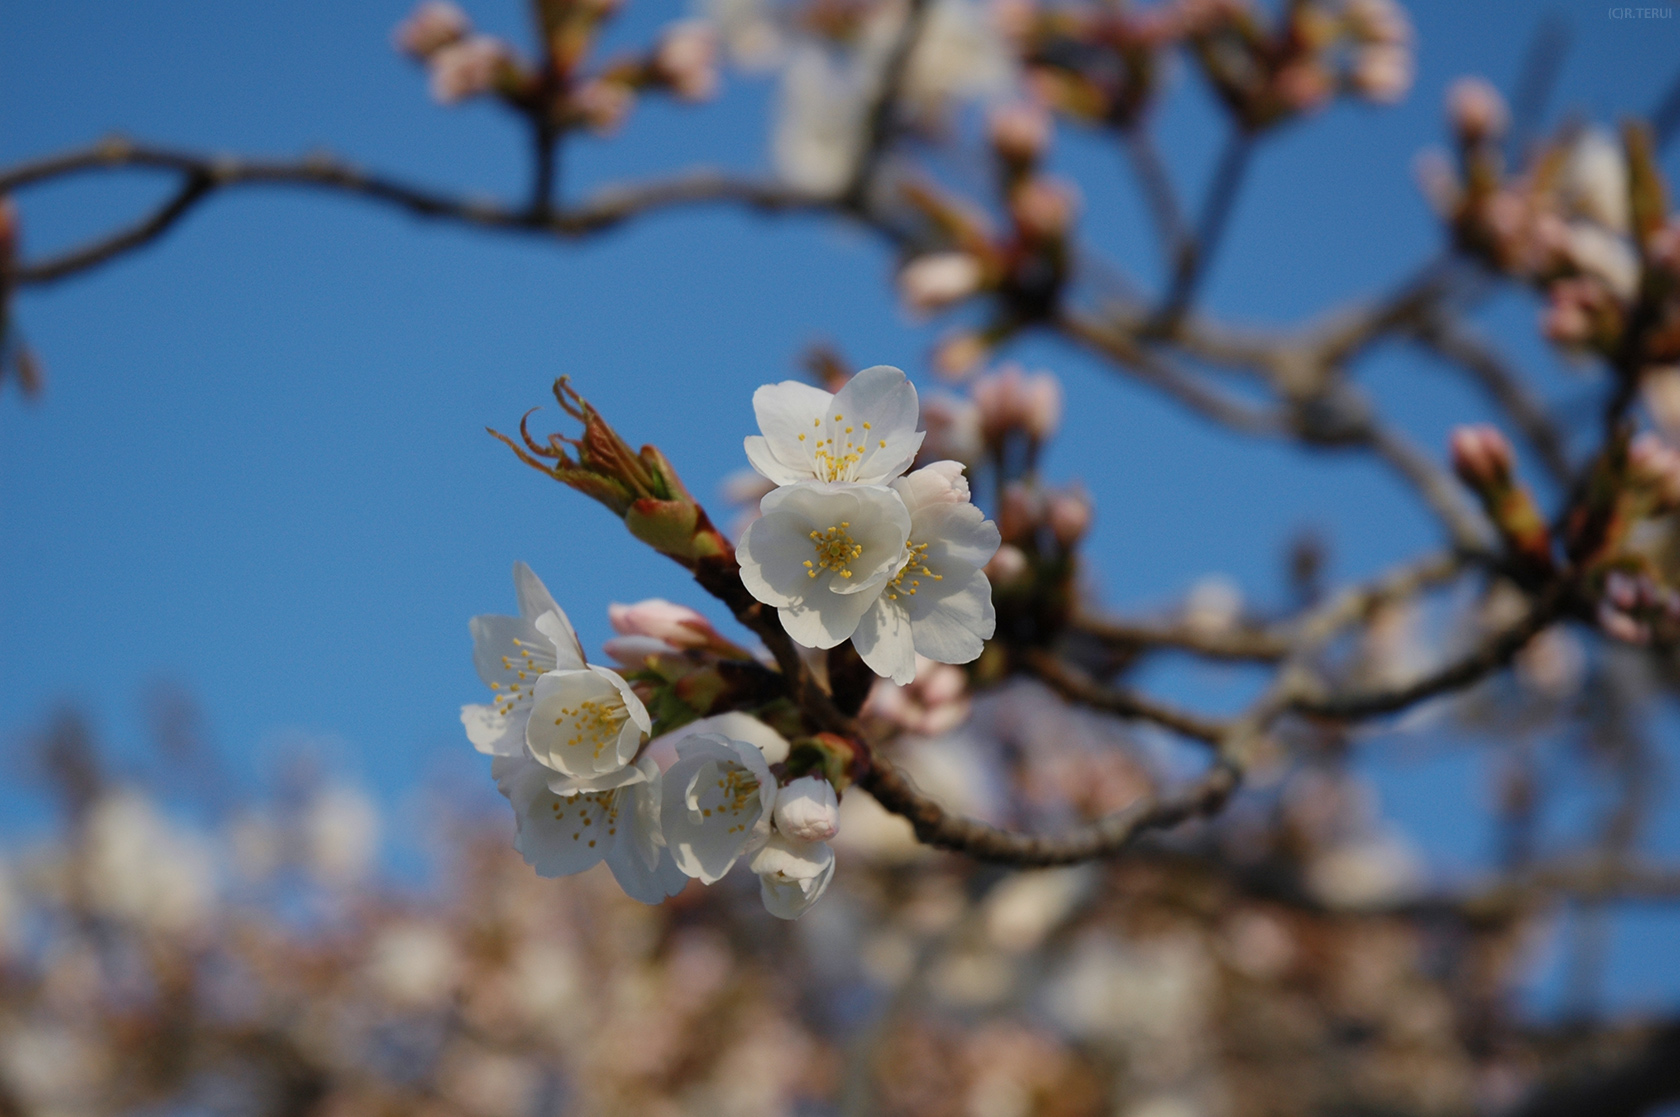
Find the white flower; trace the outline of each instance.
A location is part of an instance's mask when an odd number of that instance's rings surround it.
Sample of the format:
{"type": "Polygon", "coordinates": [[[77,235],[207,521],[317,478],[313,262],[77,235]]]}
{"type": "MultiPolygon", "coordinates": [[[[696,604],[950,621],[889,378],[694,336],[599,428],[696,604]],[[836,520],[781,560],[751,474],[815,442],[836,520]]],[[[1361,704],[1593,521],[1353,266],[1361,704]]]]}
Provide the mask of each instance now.
{"type": "Polygon", "coordinates": [[[901,297],[914,312],[926,313],[941,310],[966,298],[979,290],[983,277],[981,264],[971,253],[951,251],[921,255],[908,262],[897,276],[901,297]]]}
{"type": "Polygon", "coordinates": [[[490,91],[495,85],[500,72],[512,64],[511,49],[499,39],[484,35],[474,35],[441,47],[430,55],[431,91],[435,100],[444,105],[452,105],[490,91]]]}
{"type": "Polygon", "coordinates": [[[471,24],[464,12],[456,5],[445,0],[423,0],[395,30],[392,40],[398,49],[413,56],[423,59],[460,40],[470,32],[471,24]]]}
{"type": "Polygon", "coordinates": [[[537,762],[571,779],[555,783],[557,792],[582,787],[599,790],[634,780],[629,766],[653,725],[644,705],[621,676],[607,668],[591,665],[579,670],[555,670],[537,679],[534,702],[526,729],[526,744],[530,754],[537,762]]]}
{"type": "Polygon", "coordinates": [[[916,428],[920,408],[915,388],[899,369],[878,365],[859,372],[835,395],[795,380],[759,387],[752,401],[762,435],[746,437],[743,447],[756,471],[780,486],[808,480],[882,485],[901,475],[912,463],[924,437],[916,428]]]}
{"type": "Polygon", "coordinates": [[[839,828],[839,805],[833,786],[822,776],[807,776],[792,781],[778,791],[773,816],[775,831],[789,838],[806,842],[826,841],[835,837],[839,828]]]}
{"type": "Polygon", "coordinates": [[[665,846],[660,827],[660,775],[657,765],[645,757],[629,767],[636,781],[608,789],[555,794],[551,771],[525,756],[496,756],[491,767],[499,790],[513,805],[517,828],[515,847],[540,876],[555,877],[583,872],[604,859],[627,896],[652,905],[681,890],[687,879],[677,868],[665,846]]]}
{"type": "Polygon", "coordinates": [[[568,620],[542,583],[526,564],[519,562],[512,568],[520,616],[480,615],[471,620],[475,665],[482,680],[497,694],[492,703],[462,706],[461,718],[471,742],[478,751],[493,755],[516,755],[524,752],[526,723],[529,718],[535,682],[540,675],[555,669],[579,670],[585,667],[582,649],[568,620]]]}
{"type": "Polygon", "coordinates": [[[753,857],[750,867],[759,878],[762,898],[767,910],[777,918],[792,920],[804,913],[825,891],[833,875],[835,861],[832,849],[821,841],[798,841],[777,833],[753,857]]]}
{"type": "Polygon", "coordinates": [[[903,685],[915,679],[917,653],[941,663],[965,663],[977,658],[996,627],[990,584],[982,570],[1001,545],[998,529],[971,502],[960,462],[937,462],[892,483],[908,512],[911,524],[905,547],[889,578],[857,625],[852,641],[860,656],[875,672],[903,685]]]}
{"type": "Polygon", "coordinates": [[[689,736],[677,744],[677,760],[664,775],[662,818],[665,839],[674,860],[682,872],[709,885],[722,877],[741,855],[758,847],[769,837],[771,817],[776,797],[776,782],[760,749],[751,744],[711,733],[689,736]]]}
{"type": "Polygon", "coordinates": [[[1562,173],[1561,188],[1565,204],[1574,212],[1616,233],[1626,233],[1630,226],[1629,211],[1630,207],[1627,164],[1621,144],[1602,128],[1593,127],[1584,130],[1571,146],[1562,173]]]}
{"type": "MultiPolygon", "coordinates": [[[[1014,61],[987,6],[970,0],[933,0],[910,62],[903,92],[915,112],[925,118],[943,112],[949,100],[1000,98],[1010,93],[1017,80],[1014,61]]],[[[902,16],[891,26],[891,42],[899,38],[902,16]]]]}
{"type": "Polygon", "coordinates": [[[777,607],[783,628],[795,642],[811,648],[832,648],[852,636],[880,589],[902,567],[912,520],[899,494],[884,485],[801,483],[782,486],[763,499],[761,518],[749,525],[738,546],[742,582],[757,600],[777,607]]]}
{"type": "Polygon", "coordinates": [[[869,102],[870,80],[845,60],[814,44],[803,44],[795,51],[783,74],[772,143],[772,158],[778,176],[789,185],[815,194],[828,195],[840,193],[852,179],[862,147],[864,123],[869,102]]]}

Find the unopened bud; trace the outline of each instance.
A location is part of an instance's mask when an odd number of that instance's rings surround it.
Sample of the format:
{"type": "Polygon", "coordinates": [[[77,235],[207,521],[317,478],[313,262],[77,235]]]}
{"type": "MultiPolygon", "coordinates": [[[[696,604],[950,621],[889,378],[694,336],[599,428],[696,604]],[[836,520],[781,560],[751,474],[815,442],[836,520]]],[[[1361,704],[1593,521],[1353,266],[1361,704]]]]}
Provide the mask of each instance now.
{"type": "Polygon", "coordinates": [[[1456,168],[1446,153],[1436,146],[1419,152],[1412,162],[1413,175],[1422,193],[1439,216],[1450,217],[1455,214],[1463,197],[1463,187],[1456,168]]]}
{"type": "Polygon", "coordinates": [[[504,42],[490,36],[478,35],[444,46],[430,56],[432,95],[440,104],[452,105],[490,91],[495,88],[503,70],[512,64],[511,50],[504,42]]]}
{"type": "Polygon", "coordinates": [[[1273,87],[1278,98],[1294,112],[1309,112],[1322,106],[1331,99],[1335,89],[1330,72],[1314,60],[1305,59],[1283,67],[1273,77],[1273,87]]]}
{"type": "Polygon", "coordinates": [[[1509,112],[1504,98],[1492,84],[1480,77],[1471,76],[1458,79],[1450,88],[1447,97],[1447,112],[1453,128],[1466,143],[1479,143],[1497,139],[1503,135],[1509,124],[1509,112]]]}
{"type": "Polygon", "coordinates": [[[1005,542],[982,570],[994,587],[1006,587],[1020,582],[1029,572],[1030,564],[1024,552],[1019,547],[1005,542]]]}
{"type": "Polygon", "coordinates": [[[1355,38],[1365,43],[1407,47],[1412,42],[1413,34],[1411,23],[1404,9],[1393,0],[1349,0],[1343,11],[1350,31],[1355,38]]]}
{"type": "Polygon", "coordinates": [[[977,462],[985,449],[981,433],[979,409],[973,401],[941,393],[925,398],[922,403],[922,415],[925,437],[921,453],[924,460],[953,460],[969,464],[977,462]]]}
{"type": "Polygon", "coordinates": [[[1641,390],[1645,405],[1657,427],[1672,441],[1680,442],[1680,366],[1663,366],[1645,369],[1641,381],[1641,390]]]}
{"type": "Polygon", "coordinates": [[[653,60],[654,71],[660,80],[666,83],[677,97],[689,101],[703,101],[711,98],[716,92],[718,81],[717,55],[718,51],[717,33],[707,21],[697,19],[680,21],[668,27],[662,36],[653,60]]]}
{"type": "Polygon", "coordinates": [[[1008,365],[999,371],[976,382],[972,393],[979,410],[982,435],[990,441],[1001,441],[1013,429],[1023,430],[1035,441],[1045,441],[1055,433],[1061,419],[1063,398],[1059,380],[1049,371],[1026,375],[1017,365],[1008,365]]]}
{"type": "Polygon", "coordinates": [[[1354,88],[1366,98],[1381,103],[1390,104],[1400,101],[1411,88],[1415,73],[1412,51],[1407,46],[1389,45],[1373,45],[1359,50],[1356,54],[1351,78],[1354,88]]]}
{"type": "Polygon", "coordinates": [[[946,336],[938,345],[933,356],[935,371],[947,380],[960,380],[970,374],[985,358],[991,348],[984,336],[973,331],[963,331],[946,336]]]}
{"type": "Polygon", "coordinates": [[[1549,301],[1542,315],[1541,328],[1544,335],[1556,344],[1573,347],[1587,345],[1595,334],[1595,312],[1603,301],[1603,291],[1591,280],[1580,278],[1558,280],[1548,290],[1549,301]]]}
{"type": "Polygon", "coordinates": [[[695,649],[708,647],[720,638],[706,618],[694,610],[657,597],[630,605],[614,603],[608,605],[609,620],[614,631],[622,635],[652,637],[674,648],[695,649]]]}
{"type": "Polygon", "coordinates": [[[941,310],[974,294],[980,287],[982,279],[981,265],[975,257],[965,252],[944,252],[920,256],[910,261],[899,273],[898,282],[901,295],[910,309],[924,313],[941,310]]]}
{"type": "Polygon", "coordinates": [[[1065,237],[1071,224],[1074,206],[1070,191],[1064,186],[1046,177],[1036,176],[1023,183],[1014,193],[1010,200],[1011,215],[1023,234],[1037,240],[1059,240],[1065,237]]]}
{"type": "Polygon", "coordinates": [[[1619,140],[1601,128],[1587,128],[1572,144],[1563,170],[1561,188],[1565,204],[1579,214],[1614,232],[1626,233],[1630,226],[1629,172],[1625,154],[1619,140]]]}
{"type": "Polygon", "coordinates": [[[1658,511],[1668,511],[1680,507],[1680,452],[1667,445],[1657,435],[1647,432],[1634,439],[1628,451],[1628,467],[1632,479],[1649,489],[1656,498],[1658,511]]]}
{"type": "Polygon", "coordinates": [[[1450,452],[1454,470],[1465,483],[1480,493],[1510,485],[1514,454],[1509,443],[1498,429],[1490,425],[1463,425],[1454,429],[1450,437],[1450,452]]]}
{"type": "Polygon", "coordinates": [[[1045,517],[1045,503],[1041,494],[1035,489],[1020,482],[1014,482],[1006,487],[1000,502],[998,521],[1000,534],[1005,540],[1018,543],[1030,540],[1045,517]]]}
{"type": "Polygon", "coordinates": [[[832,785],[822,776],[806,776],[790,782],[777,793],[773,815],[775,829],[785,836],[802,841],[829,841],[839,832],[838,800],[832,785]]]}
{"type": "Polygon", "coordinates": [[[423,0],[393,32],[393,45],[399,50],[423,61],[442,49],[463,39],[471,30],[470,20],[461,9],[447,0],[423,0]]]}
{"type": "Polygon", "coordinates": [[[633,107],[635,100],[634,90],[621,81],[610,79],[595,79],[582,84],[572,95],[571,108],[578,118],[593,132],[603,135],[612,133],[620,126],[633,107]]]}
{"type": "Polygon", "coordinates": [[[1092,520],[1092,507],[1088,496],[1082,490],[1074,489],[1052,494],[1049,499],[1046,517],[1052,532],[1063,549],[1073,547],[1088,531],[1092,520]]]}
{"type": "Polygon", "coordinates": [[[1023,102],[1000,107],[993,112],[989,121],[990,139],[995,151],[1009,164],[1029,165],[1038,161],[1048,148],[1051,135],[1051,121],[1047,112],[1036,103],[1023,102]]]}

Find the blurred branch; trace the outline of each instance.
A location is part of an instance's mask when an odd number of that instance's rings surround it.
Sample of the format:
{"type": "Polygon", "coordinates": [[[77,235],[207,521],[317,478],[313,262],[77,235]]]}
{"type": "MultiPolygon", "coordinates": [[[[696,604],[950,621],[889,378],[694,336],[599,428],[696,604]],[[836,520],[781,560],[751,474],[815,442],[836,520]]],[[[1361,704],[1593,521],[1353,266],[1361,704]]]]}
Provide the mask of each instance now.
{"type": "Polygon", "coordinates": [[[1180,242],[1177,265],[1159,309],[1153,317],[1151,333],[1168,332],[1188,308],[1216,253],[1250,163],[1255,141],[1249,131],[1238,129],[1231,133],[1222,152],[1200,212],[1193,240],[1180,242]]]}
{"type": "Polygon", "coordinates": [[[1287,638],[1266,628],[1238,627],[1226,630],[1204,631],[1183,623],[1152,623],[1081,616],[1071,623],[1073,629],[1107,643],[1126,647],[1175,649],[1214,659],[1271,661],[1287,657],[1291,647],[1287,638]]]}
{"type": "Polygon", "coordinates": [[[1512,97],[1512,124],[1507,142],[1506,155],[1514,164],[1519,163],[1544,121],[1546,110],[1570,45],[1570,34],[1567,19],[1554,9],[1543,14],[1527,47],[1512,97]]]}
{"type": "Polygon", "coordinates": [[[1023,654],[1024,662],[1032,673],[1064,697],[1095,709],[1103,710],[1121,717],[1152,722],[1189,738],[1210,744],[1217,744],[1228,730],[1228,725],[1184,712],[1129,690],[1102,685],[1072,665],[1043,650],[1031,649],[1023,654]]]}
{"type": "Polygon", "coordinates": [[[1505,1112],[1504,1117],[1637,1117],[1680,1097],[1680,1022],[1670,1022],[1634,1043],[1625,1045],[1613,1056],[1571,1060],[1574,1065],[1554,1076],[1554,1082],[1505,1112]]]}
{"type": "Polygon", "coordinates": [[[846,208],[859,212],[866,210],[869,192],[877,169],[896,132],[898,103],[908,71],[931,5],[929,0],[909,0],[904,23],[883,68],[880,84],[866,114],[864,141],[851,179],[840,198],[846,208]]]}

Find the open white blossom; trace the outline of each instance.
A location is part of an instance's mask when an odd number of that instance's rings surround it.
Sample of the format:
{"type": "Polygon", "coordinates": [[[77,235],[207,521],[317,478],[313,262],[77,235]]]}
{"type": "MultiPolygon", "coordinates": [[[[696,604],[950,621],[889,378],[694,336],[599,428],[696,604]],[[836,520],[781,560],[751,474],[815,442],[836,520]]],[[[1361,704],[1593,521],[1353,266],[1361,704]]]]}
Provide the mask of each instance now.
{"type": "Polygon", "coordinates": [[[834,852],[826,843],[819,841],[799,841],[777,833],[755,855],[749,866],[759,879],[762,899],[769,914],[789,921],[800,916],[823,894],[832,878],[835,864],[834,852]]]}
{"type": "Polygon", "coordinates": [[[470,620],[475,665],[482,680],[496,693],[492,703],[463,705],[461,718],[471,743],[482,753],[501,756],[520,755],[525,751],[526,724],[530,715],[536,680],[544,673],[558,669],[581,670],[586,667],[582,650],[571,624],[543,584],[525,563],[515,563],[513,570],[519,616],[479,615],[470,620]]]}
{"type": "Polygon", "coordinates": [[[677,744],[677,760],[663,776],[663,803],[661,813],[664,836],[676,865],[684,873],[709,885],[724,876],[739,857],[759,847],[769,838],[777,785],[761,750],[752,744],[711,733],[689,736],[677,744]]]}
{"type": "Polygon", "coordinates": [[[621,676],[607,668],[587,664],[583,669],[550,671],[537,679],[534,701],[526,731],[526,743],[530,755],[539,763],[569,779],[555,781],[557,792],[583,788],[599,790],[635,780],[629,767],[652,725],[647,709],[621,676]]]}
{"type": "Polygon", "coordinates": [[[912,519],[899,495],[890,486],[803,482],[779,487],[763,499],[761,518],[749,525],[738,546],[742,582],[757,600],[777,607],[783,628],[795,642],[811,648],[831,648],[851,637],[882,586],[902,568],[912,519]]]}
{"type": "Polygon", "coordinates": [[[942,663],[965,663],[977,658],[996,627],[990,584],[983,570],[1001,544],[999,530],[971,502],[960,462],[936,462],[892,483],[911,519],[906,545],[891,575],[856,626],[852,641],[861,658],[877,673],[903,685],[915,679],[917,654],[942,663]]]}
{"type": "Polygon", "coordinates": [[[915,429],[920,409],[916,390],[899,368],[876,366],[860,371],[836,394],[796,381],[760,386],[752,401],[762,435],[746,437],[744,444],[749,461],[758,472],[780,486],[802,481],[841,482],[882,485],[903,474],[912,463],[925,435],[915,429]]]}
{"type": "Polygon", "coordinates": [[[557,877],[585,871],[604,859],[627,896],[652,905],[681,890],[688,879],[675,865],[660,830],[661,780],[658,766],[645,756],[627,768],[635,780],[613,788],[558,794],[552,789],[552,771],[525,756],[495,757],[491,768],[499,789],[514,807],[517,829],[514,846],[540,876],[557,877]]]}

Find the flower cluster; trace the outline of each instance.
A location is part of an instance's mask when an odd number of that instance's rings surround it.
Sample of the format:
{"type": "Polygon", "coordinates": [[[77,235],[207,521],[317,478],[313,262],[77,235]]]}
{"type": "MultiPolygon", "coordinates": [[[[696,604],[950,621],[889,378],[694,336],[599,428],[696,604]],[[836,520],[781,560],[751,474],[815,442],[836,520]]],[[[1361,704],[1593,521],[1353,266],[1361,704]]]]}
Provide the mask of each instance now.
{"type": "Polygon", "coordinates": [[[752,467],[777,486],[760,501],[761,516],[747,527],[738,548],[743,583],[757,600],[777,608],[783,628],[798,644],[818,650],[850,642],[870,669],[901,684],[914,679],[917,653],[944,664],[976,660],[996,626],[990,586],[983,569],[1001,544],[998,529],[972,502],[961,462],[939,461],[907,473],[922,444],[916,391],[899,369],[879,365],[860,372],[835,394],[793,380],[761,387],[753,402],[762,434],[744,440],[752,467]]]}

